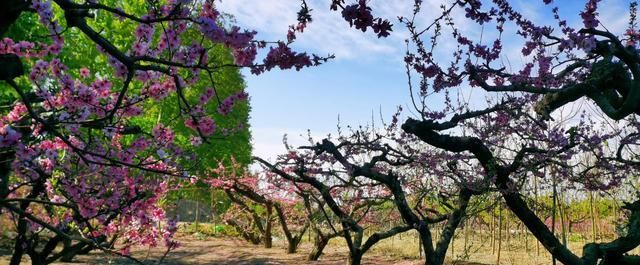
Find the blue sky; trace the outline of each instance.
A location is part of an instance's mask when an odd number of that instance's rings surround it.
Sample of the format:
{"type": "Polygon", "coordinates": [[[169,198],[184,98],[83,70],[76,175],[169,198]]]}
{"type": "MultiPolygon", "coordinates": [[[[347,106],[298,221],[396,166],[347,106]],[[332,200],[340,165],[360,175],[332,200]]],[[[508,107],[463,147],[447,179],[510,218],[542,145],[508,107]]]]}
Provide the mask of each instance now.
{"type": "MultiPolygon", "coordinates": [[[[322,55],[335,54],[337,58],[326,64],[300,71],[273,71],[257,76],[246,73],[247,89],[251,96],[252,109],[250,122],[253,136],[254,154],[266,158],[272,158],[283,151],[282,134],[288,134],[293,145],[304,144],[304,137],[298,137],[309,129],[317,138],[335,131],[339,116],[342,125],[361,125],[370,124],[373,117],[378,124],[382,112],[382,118],[388,119],[399,105],[406,107],[411,103],[402,59],[405,51],[404,40],[408,35],[397,21],[397,15],[410,15],[413,1],[405,0],[370,0],[376,15],[391,20],[394,25],[394,31],[390,37],[379,39],[371,32],[364,33],[349,27],[338,12],[329,12],[329,0],[310,0],[309,3],[314,20],[303,34],[299,35],[294,47],[298,50],[312,52],[322,55]]],[[[299,8],[300,0],[224,0],[218,7],[223,11],[233,14],[240,26],[257,30],[259,39],[271,40],[284,39],[288,26],[296,21],[296,13],[299,8]]],[[[601,2],[600,20],[611,31],[618,32],[626,26],[628,0],[610,0],[601,2]]],[[[550,21],[550,13],[540,0],[519,1],[510,1],[519,10],[536,22],[550,21]]],[[[557,1],[561,12],[572,25],[579,25],[578,11],[584,7],[584,1],[572,0],[557,1]]],[[[424,1],[424,11],[419,19],[425,23],[433,18],[442,0],[424,1]]],[[[504,38],[507,57],[518,57],[520,47],[516,47],[517,39],[510,42],[509,38],[504,38]]],[[[459,22],[458,27],[471,36],[478,35],[478,30],[459,22]]],[[[517,64],[527,58],[509,58],[510,62],[517,64]]],[[[439,104],[436,99],[431,104],[439,104]]]]}

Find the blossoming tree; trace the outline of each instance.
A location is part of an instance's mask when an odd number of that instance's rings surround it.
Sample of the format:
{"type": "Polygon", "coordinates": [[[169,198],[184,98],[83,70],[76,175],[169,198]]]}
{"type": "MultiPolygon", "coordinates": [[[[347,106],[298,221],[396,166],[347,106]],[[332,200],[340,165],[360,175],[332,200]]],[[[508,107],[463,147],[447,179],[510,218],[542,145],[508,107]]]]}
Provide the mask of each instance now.
{"type": "Polygon", "coordinates": [[[168,190],[176,187],[189,178],[193,152],[176,144],[174,130],[168,125],[141,126],[136,121],[155,103],[171,99],[177,107],[170,115],[192,130],[191,141],[194,145],[209,142],[235,128],[221,128],[209,111],[211,105],[223,116],[232,112],[234,105],[247,99],[247,94],[241,91],[222,99],[217,92],[216,79],[222,69],[247,67],[256,75],[272,69],[297,69],[322,63],[326,58],[294,52],[288,46],[307,21],[301,18],[284,42],[267,42],[254,39],[256,33],[236,26],[223,27],[220,14],[213,1],[130,1],[26,1],[14,0],[3,3],[0,19],[0,77],[3,94],[2,100],[8,108],[1,117],[0,144],[2,151],[2,169],[0,183],[0,211],[15,220],[17,233],[11,264],[19,264],[24,253],[30,257],[33,264],[44,264],[91,249],[98,249],[136,259],[128,255],[129,246],[140,244],[154,246],[162,242],[169,251],[178,245],[171,237],[177,228],[158,206],[159,201],[168,190]],[[193,92],[190,88],[205,82],[210,84],[196,100],[189,96],[193,92]],[[90,53],[80,55],[72,52],[74,45],[88,45],[90,53]],[[231,51],[233,58],[215,56],[214,50],[222,47],[231,51]],[[113,28],[130,29],[134,36],[120,36],[113,28]],[[263,59],[256,59],[259,49],[269,49],[263,59]],[[55,247],[64,242],[63,251],[55,253],[55,247]],[[23,34],[13,35],[23,25],[32,25],[21,30],[23,34]],[[85,65],[73,63],[84,60],[85,65]]]}
{"type": "MultiPolygon", "coordinates": [[[[630,6],[630,21],[625,32],[611,32],[601,25],[598,16],[599,0],[588,0],[580,12],[580,25],[574,26],[561,17],[559,1],[543,0],[554,20],[549,25],[539,25],[504,0],[486,1],[473,0],[442,3],[440,12],[427,24],[421,24],[415,18],[424,14],[421,1],[415,1],[413,16],[399,18],[409,32],[408,49],[404,59],[409,77],[418,77],[419,82],[409,82],[418,118],[408,118],[401,126],[404,131],[439,149],[472,157],[483,178],[497,189],[508,207],[555,258],[565,264],[635,264],[639,257],[625,254],[640,244],[638,225],[640,218],[640,201],[630,202],[623,207],[628,211],[626,228],[618,238],[609,242],[586,244],[581,257],[564,246],[535,213],[522,194],[522,183],[531,177],[547,180],[558,177],[570,181],[576,189],[606,190],[626,184],[626,180],[637,172],[638,109],[640,90],[637,85],[638,67],[638,41],[635,1],[630,6]],[[511,47],[516,42],[524,63],[520,66],[507,63],[509,55],[505,39],[511,47]],[[464,91],[477,91],[490,99],[486,104],[465,100],[464,91]],[[563,110],[572,110],[580,116],[572,121],[553,124],[563,110]],[[462,23],[484,32],[479,38],[455,26],[462,23]],[[444,98],[443,108],[435,109],[428,104],[435,98],[444,98]],[[597,106],[596,112],[580,108],[587,105],[597,106]],[[547,166],[555,169],[553,176],[546,171],[547,166]]],[[[360,29],[377,28],[366,1],[346,5],[344,1],[334,0],[331,7],[340,7],[345,20],[360,29]]]]}
{"type": "MultiPolygon", "coordinates": [[[[638,257],[625,254],[640,244],[638,225],[640,210],[638,201],[626,203],[623,208],[628,211],[625,229],[616,240],[608,242],[586,244],[580,257],[562,244],[532,209],[522,194],[525,183],[531,178],[554,183],[558,178],[570,182],[573,189],[607,190],[627,184],[626,180],[637,172],[637,154],[639,99],[640,93],[635,80],[638,74],[638,39],[635,2],[630,5],[630,20],[626,31],[619,33],[610,32],[598,21],[598,0],[588,0],[579,14],[581,19],[579,26],[573,26],[560,16],[560,7],[550,0],[542,1],[555,21],[549,25],[541,25],[528,18],[505,0],[443,2],[440,12],[426,25],[415,18],[429,14],[422,10],[422,1],[415,1],[412,16],[398,18],[409,34],[404,60],[409,78],[409,88],[417,118],[408,118],[400,128],[431,146],[452,154],[446,164],[456,170],[458,157],[467,158],[466,166],[474,170],[472,174],[458,177],[470,179],[480,178],[490,192],[494,187],[504,200],[507,206],[554,257],[565,264],[627,264],[637,262],[638,257]],[[524,61],[521,66],[505,63],[515,42],[524,61]],[[470,90],[489,98],[485,103],[466,98],[470,90]],[[484,34],[478,36],[455,25],[464,23],[484,34]],[[604,117],[580,106],[594,105],[604,117]],[[565,120],[561,114],[570,110],[575,118],[565,120]],[[433,100],[443,101],[443,107],[434,109],[433,100]]],[[[340,12],[349,25],[365,32],[370,29],[380,37],[389,36],[392,26],[388,21],[373,16],[374,12],[367,1],[332,0],[329,8],[340,12]]],[[[378,157],[360,166],[348,160],[352,147],[341,153],[340,148],[350,143],[325,141],[309,149],[326,154],[333,154],[335,160],[345,166],[345,172],[357,171],[356,178],[367,175],[384,183],[383,173],[372,171],[374,162],[389,162],[387,157],[378,157]]],[[[277,164],[291,166],[295,177],[271,165],[270,169],[298,182],[305,181],[320,190],[328,189],[306,174],[321,170],[309,162],[296,163],[289,157],[290,162],[282,161],[277,164]],[[311,170],[301,165],[312,165],[311,170]]]]}
{"type": "Polygon", "coordinates": [[[309,225],[301,209],[297,209],[296,205],[301,206],[296,197],[291,194],[286,189],[282,189],[271,183],[270,179],[263,178],[269,175],[260,175],[249,173],[245,165],[238,163],[232,156],[230,166],[225,166],[222,161],[211,173],[213,177],[206,180],[211,186],[224,191],[231,201],[238,209],[241,215],[250,216],[248,224],[242,225],[237,221],[238,211],[228,210],[226,222],[235,228],[246,239],[255,244],[262,242],[267,249],[272,247],[272,225],[274,217],[278,219],[287,243],[287,253],[295,253],[309,225]]]}
{"type": "MultiPolygon", "coordinates": [[[[347,244],[349,251],[349,264],[361,264],[363,255],[377,243],[385,239],[412,229],[410,225],[402,224],[395,225],[389,228],[370,226],[369,217],[378,207],[392,200],[392,194],[379,183],[357,174],[349,174],[348,169],[340,165],[340,162],[329,154],[302,149],[300,150],[291,150],[286,154],[280,155],[275,163],[271,163],[261,158],[255,158],[265,169],[278,177],[282,181],[287,181],[292,185],[305,185],[299,188],[307,192],[301,195],[313,196],[317,209],[323,212],[326,223],[332,228],[328,235],[321,232],[317,247],[321,250],[329,239],[329,235],[341,233],[347,244]],[[365,237],[365,230],[372,231],[370,236],[365,237]]],[[[310,204],[311,200],[304,203],[310,204]]],[[[314,207],[307,204],[308,208],[314,207]]]]}

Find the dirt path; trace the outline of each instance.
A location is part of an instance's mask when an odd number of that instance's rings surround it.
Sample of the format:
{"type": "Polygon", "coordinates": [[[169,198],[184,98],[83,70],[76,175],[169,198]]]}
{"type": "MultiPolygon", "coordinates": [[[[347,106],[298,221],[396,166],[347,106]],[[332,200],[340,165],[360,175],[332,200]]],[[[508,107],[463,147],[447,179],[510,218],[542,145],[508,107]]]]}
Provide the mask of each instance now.
{"type": "MultiPolygon", "coordinates": [[[[328,245],[320,261],[307,261],[306,257],[311,248],[310,244],[306,243],[302,244],[298,252],[294,254],[286,254],[283,242],[274,241],[274,248],[266,249],[261,246],[255,246],[236,238],[216,238],[210,237],[200,240],[190,237],[180,237],[181,247],[167,255],[162,264],[171,265],[189,265],[193,264],[204,265],[299,265],[304,264],[327,265],[346,265],[347,257],[346,249],[336,246],[328,245]]],[[[59,265],[89,265],[120,264],[127,265],[136,263],[126,259],[94,251],[88,255],[78,256],[74,263],[53,263],[59,265]]],[[[405,260],[383,256],[378,253],[366,253],[363,264],[388,264],[411,265],[423,264],[420,260],[405,260]]],[[[134,249],[132,253],[134,257],[144,260],[146,264],[156,264],[157,260],[164,254],[162,248],[154,248],[150,249],[134,249]]],[[[8,264],[9,256],[0,254],[0,265],[8,264]]],[[[24,264],[28,264],[31,262],[25,257],[24,264]]]]}
{"type": "MultiPolygon", "coordinates": [[[[299,265],[307,264],[322,265],[347,265],[348,252],[340,238],[330,242],[319,261],[307,261],[306,257],[310,250],[312,245],[304,240],[297,254],[285,254],[285,243],[280,239],[274,239],[274,248],[266,249],[261,246],[252,245],[240,239],[228,237],[221,238],[213,237],[198,238],[182,234],[179,238],[182,247],[169,253],[161,264],[172,265],[299,265]]],[[[411,237],[406,237],[388,240],[381,242],[364,255],[363,264],[383,264],[413,265],[424,264],[418,257],[417,241],[411,237]]],[[[547,265],[551,263],[547,253],[543,249],[539,257],[534,250],[528,251],[515,247],[504,246],[501,264],[508,265],[547,265]]],[[[467,259],[474,262],[450,261],[454,253],[448,252],[446,265],[484,265],[496,263],[496,256],[486,242],[474,242],[467,259]]],[[[73,263],[53,263],[59,265],[97,265],[114,264],[131,265],[136,263],[127,259],[95,251],[90,254],[78,256],[73,263]]],[[[139,248],[132,250],[132,255],[146,264],[155,264],[164,255],[164,248],[139,248]]],[[[11,254],[9,245],[0,245],[0,265],[7,265],[11,254]]],[[[462,242],[458,239],[456,246],[456,255],[464,254],[462,242]]],[[[22,264],[30,264],[30,260],[25,256],[22,264]]]]}

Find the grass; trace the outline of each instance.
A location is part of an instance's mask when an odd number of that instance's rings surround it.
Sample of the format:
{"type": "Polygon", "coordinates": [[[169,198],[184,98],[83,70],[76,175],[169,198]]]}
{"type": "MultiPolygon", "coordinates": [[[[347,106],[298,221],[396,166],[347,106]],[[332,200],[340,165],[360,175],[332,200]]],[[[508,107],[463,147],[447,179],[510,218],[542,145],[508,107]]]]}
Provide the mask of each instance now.
{"type": "MultiPolygon", "coordinates": [[[[447,264],[498,264],[498,242],[496,238],[496,245],[492,248],[490,234],[486,231],[480,231],[470,230],[466,232],[462,229],[457,231],[453,246],[449,246],[447,253],[447,264]],[[465,232],[467,239],[465,244],[465,232]]],[[[540,245],[530,233],[524,233],[509,235],[503,234],[500,256],[500,264],[507,265],[542,265],[551,264],[551,257],[545,249],[540,245]]],[[[365,256],[369,254],[389,256],[398,259],[421,259],[418,244],[418,236],[416,231],[411,231],[381,241],[372,248],[365,256]]],[[[568,247],[577,254],[581,255],[583,246],[590,241],[587,236],[577,233],[568,235],[568,247]]],[[[346,244],[340,237],[330,241],[330,245],[347,251],[346,244]]],[[[640,247],[629,253],[631,254],[640,254],[640,247]]],[[[436,233],[434,229],[431,234],[436,238],[436,233]]],[[[604,239],[600,242],[604,242],[612,239],[604,239]]]]}

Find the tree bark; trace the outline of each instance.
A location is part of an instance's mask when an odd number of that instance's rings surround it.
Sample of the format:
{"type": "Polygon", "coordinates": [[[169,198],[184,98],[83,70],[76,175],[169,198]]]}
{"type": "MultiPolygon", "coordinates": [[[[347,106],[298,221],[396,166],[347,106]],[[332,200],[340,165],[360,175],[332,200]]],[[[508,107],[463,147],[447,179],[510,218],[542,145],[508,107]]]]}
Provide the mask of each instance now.
{"type": "Polygon", "coordinates": [[[502,244],[502,235],[503,223],[502,206],[500,206],[499,209],[499,214],[498,233],[498,239],[497,258],[496,265],[500,265],[501,252],[502,244]]]}
{"type": "Polygon", "coordinates": [[[590,244],[585,247],[583,257],[579,257],[564,246],[528,206],[518,191],[513,188],[519,186],[510,179],[510,175],[519,168],[517,159],[508,166],[503,166],[493,154],[490,148],[485,145],[481,139],[473,137],[464,137],[441,134],[435,130],[442,128],[448,129],[456,125],[457,121],[446,124],[429,121],[420,121],[410,118],[401,126],[404,131],[415,135],[432,146],[453,152],[471,152],[487,172],[493,183],[502,195],[507,206],[527,227],[549,252],[553,256],[564,264],[579,265],[595,265],[601,258],[605,264],[608,257],[617,257],[617,261],[626,262],[635,260],[635,257],[622,256],[640,244],[640,200],[626,206],[632,213],[628,225],[629,231],[627,235],[605,244],[590,244]]]}
{"type": "MultiPolygon", "coordinates": [[[[17,214],[18,220],[17,231],[17,235],[11,260],[10,261],[10,265],[16,265],[20,264],[22,257],[26,252],[30,252],[32,247],[27,239],[27,235],[28,225],[26,217],[17,214]]],[[[28,196],[27,195],[26,199],[33,199],[40,195],[44,190],[44,177],[42,177],[37,180],[28,196]]],[[[20,202],[20,210],[24,212],[29,208],[30,202],[27,200],[20,202]]]]}
{"type": "MultiPolygon", "coordinates": [[[[9,176],[11,172],[11,163],[13,160],[13,154],[9,155],[0,155],[0,160],[4,162],[0,162],[0,200],[3,199],[7,198],[9,190],[9,176]]],[[[0,208],[0,213],[2,213],[1,209],[0,208]]]]}
{"type": "Polygon", "coordinates": [[[314,240],[314,245],[310,253],[309,254],[307,259],[310,261],[314,261],[318,260],[329,241],[329,239],[318,235],[317,234],[314,240]]]}
{"type": "Polygon", "coordinates": [[[272,211],[273,209],[271,204],[266,205],[266,212],[267,210],[265,221],[266,221],[264,233],[264,247],[267,248],[272,248],[272,211]]]}
{"type": "Polygon", "coordinates": [[[241,237],[255,245],[256,245],[260,244],[261,240],[259,236],[255,233],[251,231],[247,231],[238,223],[234,220],[230,219],[228,219],[224,221],[232,227],[234,227],[241,237]]]}
{"type": "Polygon", "coordinates": [[[284,234],[287,241],[287,254],[295,253],[304,234],[307,230],[309,226],[308,222],[304,224],[303,228],[296,234],[292,233],[288,226],[285,214],[281,207],[277,202],[273,206],[275,209],[282,228],[284,234]]]}
{"type": "Polygon", "coordinates": [[[359,252],[361,251],[356,250],[351,252],[348,261],[348,265],[360,265],[362,261],[362,257],[364,253],[359,252]]]}

